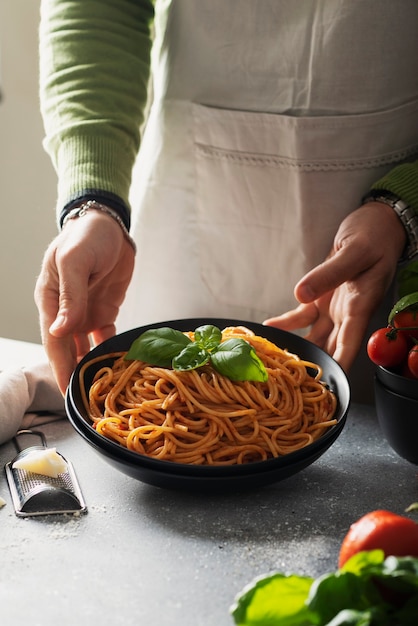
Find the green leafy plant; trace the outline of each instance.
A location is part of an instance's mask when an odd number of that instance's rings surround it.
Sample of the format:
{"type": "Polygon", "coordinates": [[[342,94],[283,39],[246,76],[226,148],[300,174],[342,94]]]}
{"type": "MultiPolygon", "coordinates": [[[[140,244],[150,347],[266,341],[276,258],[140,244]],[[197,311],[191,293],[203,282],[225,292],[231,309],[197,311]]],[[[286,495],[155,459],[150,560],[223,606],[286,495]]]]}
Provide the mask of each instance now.
{"type": "Polygon", "coordinates": [[[398,290],[400,298],[414,292],[418,291],[418,261],[414,260],[405,266],[399,271],[398,276],[398,290]]]}
{"type": "Polygon", "coordinates": [[[125,358],[129,360],[140,360],[155,366],[170,368],[179,371],[190,371],[210,363],[217,372],[233,381],[245,381],[266,382],[268,378],[267,370],[251,345],[242,338],[232,338],[222,342],[222,331],[214,325],[204,325],[197,328],[194,332],[194,342],[182,332],[168,327],[164,327],[147,330],[133,342],[125,358]]]}
{"type": "Polygon", "coordinates": [[[357,553],[348,560],[343,567],[335,572],[325,574],[316,579],[302,576],[274,573],[257,579],[243,590],[231,608],[231,614],[237,626],[415,626],[417,622],[418,608],[418,559],[411,557],[385,557],[382,549],[357,553]]]}
{"type": "Polygon", "coordinates": [[[395,304],[391,310],[388,317],[388,324],[391,325],[397,315],[402,312],[408,309],[412,311],[418,312],[418,291],[407,294],[399,299],[395,304]]]}

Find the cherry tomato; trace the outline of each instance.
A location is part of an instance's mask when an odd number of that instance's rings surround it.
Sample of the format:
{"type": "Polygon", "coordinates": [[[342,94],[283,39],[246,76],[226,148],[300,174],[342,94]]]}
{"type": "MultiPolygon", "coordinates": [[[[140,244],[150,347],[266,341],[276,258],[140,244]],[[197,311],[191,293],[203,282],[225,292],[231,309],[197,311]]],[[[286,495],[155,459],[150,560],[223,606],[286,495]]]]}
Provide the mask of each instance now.
{"type": "Polygon", "coordinates": [[[370,337],[367,344],[367,353],[372,362],[383,367],[394,367],[402,363],[407,358],[408,350],[408,343],[403,333],[399,332],[392,328],[389,327],[376,330],[370,337]]]}
{"type": "Polygon", "coordinates": [[[415,377],[409,369],[407,361],[404,363],[403,363],[401,368],[399,372],[400,375],[409,379],[415,379],[415,377]]]}
{"type": "Polygon", "coordinates": [[[408,354],[407,364],[408,370],[411,374],[413,377],[418,379],[418,344],[415,344],[410,350],[408,354]]]}
{"type": "Polygon", "coordinates": [[[385,510],[377,510],[366,514],[350,526],[349,530],[342,542],[339,555],[338,565],[340,569],[348,559],[360,551],[379,549],[383,550],[386,556],[409,556],[418,557],[418,524],[411,519],[385,510]]]}
{"type": "Polygon", "coordinates": [[[418,311],[415,309],[408,308],[410,309],[405,309],[396,314],[391,322],[395,328],[408,328],[408,330],[402,331],[407,337],[412,337],[418,339],[418,311]]]}

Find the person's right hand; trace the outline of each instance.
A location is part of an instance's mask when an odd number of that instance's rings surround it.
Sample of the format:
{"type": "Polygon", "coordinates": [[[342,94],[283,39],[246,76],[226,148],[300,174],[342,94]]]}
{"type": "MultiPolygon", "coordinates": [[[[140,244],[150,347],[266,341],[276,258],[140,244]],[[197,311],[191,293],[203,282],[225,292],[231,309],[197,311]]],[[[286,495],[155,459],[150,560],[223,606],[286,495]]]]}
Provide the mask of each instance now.
{"type": "Polygon", "coordinates": [[[132,276],[135,255],[134,250],[113,218],[96,210],[91,210],[82,217],[69,220],[62,231],[47,248],[35,289],[35,301],[39,311],[42,341],[60,390],[64,394],[72,372],[78,362],[92,347],[115,334],[115,320],[132,276]]]}

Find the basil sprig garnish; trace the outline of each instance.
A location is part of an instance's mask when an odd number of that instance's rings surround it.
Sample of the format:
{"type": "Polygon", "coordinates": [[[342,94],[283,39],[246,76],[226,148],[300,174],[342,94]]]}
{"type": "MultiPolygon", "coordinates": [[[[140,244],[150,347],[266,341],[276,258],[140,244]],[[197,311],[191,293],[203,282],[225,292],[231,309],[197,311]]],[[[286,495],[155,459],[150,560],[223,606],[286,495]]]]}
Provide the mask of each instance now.
{"type": "Polygon", "coordinates": [[[399,313],[407,309],[414,311],[418,311],[418,293],[416,290],[415,292],[408,294],[404,296],[396,302],[389,314],[388,318],[388,322],[390,325],[395,316],[399,313]]]}
{"type": "Polygon", "coordinates": [[[155,366],[170,368],[179,371],[193,370],[209,363],[217,372],[233,381],[243,381],[266,382],[268,378],[266,368],[252,346],[242,338],[232,338],[222,342],[222,331],[214,325],[204,325],[197,328],[194,332],[194,342],[182,332],[168,327],[164,327],[147,330],[133,342],[125,358],[129,360],[140,360],[155,366]]]}

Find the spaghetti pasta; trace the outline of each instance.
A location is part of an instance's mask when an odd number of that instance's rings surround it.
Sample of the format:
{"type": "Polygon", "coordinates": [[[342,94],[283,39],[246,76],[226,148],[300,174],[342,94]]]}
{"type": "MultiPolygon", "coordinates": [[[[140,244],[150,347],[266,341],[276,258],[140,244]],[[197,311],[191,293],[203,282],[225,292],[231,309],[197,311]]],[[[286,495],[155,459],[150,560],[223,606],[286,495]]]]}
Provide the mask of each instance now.
{"type": "MultiPolygon", "coordinates": [[[[113,353],[88,361],[80,371],[80,385],[85,406],[97,432],[131,450],[157,459],[189,464],[228,465],[247,463],[278,457],[300,449],[316,440],[335,424],[336,397],[321,380],[322,370],[317,364],[305,361],[244,327],[228,327],[222,331],[222,341],[235,337],[243,338],[253,347],[268,372],[268,382],[232,381],[216,372],[209,363],[196,370],[180,371],[151,365],[139,360],[129,361],[125,359],[126,352],[113,353]],[[97,362],[114,361],[99,368],[88,392],[83,386],[86,368],[97,362]]],[[[193,340],[193,333],[186,334],[193,340]]]]}

